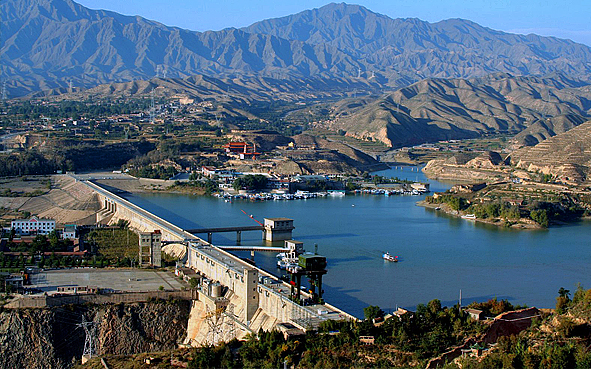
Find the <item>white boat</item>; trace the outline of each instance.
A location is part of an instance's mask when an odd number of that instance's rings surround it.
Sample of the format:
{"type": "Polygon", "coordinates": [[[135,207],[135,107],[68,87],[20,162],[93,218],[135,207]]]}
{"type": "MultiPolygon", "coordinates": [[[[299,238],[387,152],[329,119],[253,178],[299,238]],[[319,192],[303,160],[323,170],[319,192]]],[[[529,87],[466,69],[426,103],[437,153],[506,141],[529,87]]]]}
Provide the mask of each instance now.
{"type": "Polygon", "coordinates": [[[287,262],[283,260],[278,260],[277,263],[277,267],[281,269],[285,269],[287,265],[287,262]]]}
{"type": "Polygon", "coordinates": [[[398,262],[398,256],[393,256],[387,252],[383,254],[383,256],[384,260],[392,262],[398,262]]]}
{"type": "Polygon", "coordinates": [[[471,220],[475,220],[476,218],[475,214],[465,214],[467,215],[462,215],[461,218],[464,219],[471,220]]]}
{"type": "Polygon", "coordinates": [[[297,260],[288,258],[284,258],[282,259],[277,261],[277,267],[280,269],[284,269],[296,267],[298,265],[297,260]]]}

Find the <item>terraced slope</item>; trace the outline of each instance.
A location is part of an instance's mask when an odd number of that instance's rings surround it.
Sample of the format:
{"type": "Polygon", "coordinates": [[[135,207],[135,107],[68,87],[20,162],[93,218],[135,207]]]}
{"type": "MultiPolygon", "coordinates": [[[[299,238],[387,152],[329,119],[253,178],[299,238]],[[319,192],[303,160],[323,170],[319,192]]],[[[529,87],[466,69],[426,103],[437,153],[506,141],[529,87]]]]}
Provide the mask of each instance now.
{"type": "Polygon", "coordinates": [[[532,171],[538,171],[555,176],[568,183],[578,184],[591,181],[591,120],[566,132],[550,138],[530,148],[523,148],[514,152],[511,156],[511,161],[519,168],[523,168],[532,171]]]}

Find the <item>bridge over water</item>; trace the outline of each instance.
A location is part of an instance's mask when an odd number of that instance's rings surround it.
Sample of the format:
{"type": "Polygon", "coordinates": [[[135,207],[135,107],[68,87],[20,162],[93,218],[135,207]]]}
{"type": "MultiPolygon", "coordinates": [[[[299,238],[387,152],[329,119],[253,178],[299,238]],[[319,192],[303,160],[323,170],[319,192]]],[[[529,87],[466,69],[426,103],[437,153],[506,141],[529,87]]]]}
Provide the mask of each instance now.
{"type": "Polygon", "coordinates": [[[213,233],[236,232],[237,236],[236,242],[239,243],[241,242],[241,233],[248,231],[264,231],[266,230],[265,226],[240,226],[236,227],[225,227],[209,228],[191,229],[185,230],[192,234],[207,234],[208,238],[208,243],[212,243],[212,237],[213,233]]]}

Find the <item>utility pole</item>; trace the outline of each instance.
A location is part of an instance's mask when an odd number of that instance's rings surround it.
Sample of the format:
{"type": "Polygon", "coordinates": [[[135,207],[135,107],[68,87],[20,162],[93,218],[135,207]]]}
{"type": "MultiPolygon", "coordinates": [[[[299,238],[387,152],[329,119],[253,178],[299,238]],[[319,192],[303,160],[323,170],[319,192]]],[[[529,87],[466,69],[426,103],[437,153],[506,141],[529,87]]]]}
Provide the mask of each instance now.
{"type": "Polygon", "coordinates": [[[151,99],[150,116],[150,120],[151,124],[154,124],[155,112],[154,94],[154,88],[151,92],[151,99]]]}

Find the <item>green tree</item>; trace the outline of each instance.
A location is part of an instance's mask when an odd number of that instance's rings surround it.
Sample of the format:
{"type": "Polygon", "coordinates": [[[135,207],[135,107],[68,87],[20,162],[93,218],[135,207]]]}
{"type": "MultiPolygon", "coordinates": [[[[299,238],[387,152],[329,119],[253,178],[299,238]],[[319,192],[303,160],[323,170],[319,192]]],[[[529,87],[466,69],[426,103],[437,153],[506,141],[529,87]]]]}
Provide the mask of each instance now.
{"type": "Polygon", "coordinates": [[[558,292],[559,296],[562,297],[567,298],[565,299],[570,299],[570,290],[565,289],[564,287],[560,287],[559,291],[558,292]]]}
{"type": "Polygon", "coordinates": [[[382,309],[377,306],[373,306],[371,305],[364,308],[364,315],[365,319],[370,320],[384,316],[384,313],[382,309]]]}
{"type": "Polygon", "coordinates": [[[237,178],[233,183],[233,188],[237,191],[241,189],[254,190],[259,190],[267,188],[268,178],[262,175],[258,174],[256,175],[246,175],[242,177],[237,178]]]}
{"type": "Polygon", "coordinates": [[[189,284],[192,289],[193,289],[197,288],[199,284],[199,280],[196,278],[192,277],[189,281],[189,284]]]}
{"type": "Polygon", "coordinates": [[[558,292],[559,296],[556,299],[556,312],[559,313],[564,313],[570,302],[570,291],[562,287],[561,286],[558,292]]]}
{"type": "Polygon", "coordinates": [[[539,209],[537,210],[531,210],[530,215],[531,219],[538,223],[541,227],[547,228],[549,225],[549,218],[547,210],[543,209],[539,209]]]}

